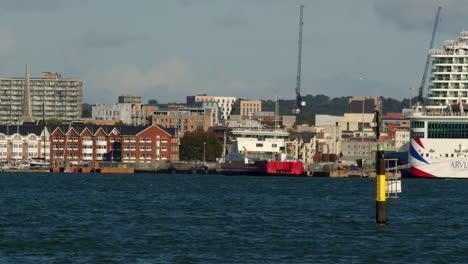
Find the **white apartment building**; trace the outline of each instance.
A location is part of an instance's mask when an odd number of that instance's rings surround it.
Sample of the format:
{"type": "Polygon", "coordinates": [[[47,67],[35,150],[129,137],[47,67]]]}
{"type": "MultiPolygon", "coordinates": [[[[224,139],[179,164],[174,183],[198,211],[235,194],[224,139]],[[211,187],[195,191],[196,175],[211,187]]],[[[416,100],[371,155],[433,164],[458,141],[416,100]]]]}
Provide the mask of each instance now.
{"type": "Polygon", "coordinates": [[[133,124],[134,106],[129,103],[120,103],[118,104],[113,104],[109,105],[99,104],[92,106],[92,119],[97,120],[120,120],[127,124],[133,124]]]}
{"type": "Polygon", "coordinates": [[[17,77],[13,78],[0,78],[0,124],[20,124],[24,108],[26,107],[31,110],[33,120],[38,120],[55,118],[69,121],[81,119],[82,111],[82,91],[83,81],[76,79],[68,79],[62,78],[60,74],[44,72],[42,78],[29,78],[28,72],[24,78],[17,77]],[[27,86],[29,86],[29,100],[25,99],[24,96],[27,86]]]}
{"type": "Polygon", "coordinates": [[[395,131],[395,147],[399,148],[408,143],[409,143],[410,139],[410,131],[409,127],[397,127],[395,131]]]}
{"type": "Polygon", "coordinates": [[[322,115],[319,114],[315,115],[315,126],[335,126],[336,124],[344,121],[344,116],[323,115],[322,115]]]}
{"type": "Polygon", "coordinates": [[[0,126],[0,160],[3,161],[14,162],[12,163],[47,157],[50,155],[50,151],[49,132],[41,127],[33,126],[0,126]],[[46,134],[44,143],[44,133],[46,134]]]}
{"type": "Polygon", "coordinates": [[[97,120],[113,120],[117,121],[119,120],[126,124],[131,125],[147,125],[148,121],[147,119],[151,116],[151,112],[160,109],[156,106],[151,106],[138,104],[126,103],[119,103],[110,105],[99,104],[92,107],[92,119],[97,120]]]}
{"type": "Polygon", "coordinates": [[[339,155],[341,151],[341,127],[334,125],[330,125],[328,126],[317,126],[313,129],[315,129],[315,135],[317,143],[323,148],[320,150],[322,153],[339,155]]]}
{"type": "Polygon", "coordinates": [[[228,97],[210,96],[203,94],[204,95],[187,96],[187,105],[193,105],[197,102],[217,102],[220,112],[220,118],[223,120],[228,120],[232,110],[233,105],[236,100],[236,97],[228,97]]]}
{"type": "Polygon", "coordinates": [[[430,94],[428,96],[426,103],[426,107],[429,109],[446,109],[448,105],[456,105],[460,99],[465,105],[468,101],[468,30],[460,33],[458,41],[452,40],[445,41],[442,49],[431,49],[430,54],[432,58],[432,75],[429,87],[430,94]]]}
{"type": "Polygon", "coordinates": [[[375,117],[374,113],[346,113],[345,112],[343,121],[339,122],[339,126],[341,126],[342,130],[355,131],[372,131],[372,123],[375,117]]]}

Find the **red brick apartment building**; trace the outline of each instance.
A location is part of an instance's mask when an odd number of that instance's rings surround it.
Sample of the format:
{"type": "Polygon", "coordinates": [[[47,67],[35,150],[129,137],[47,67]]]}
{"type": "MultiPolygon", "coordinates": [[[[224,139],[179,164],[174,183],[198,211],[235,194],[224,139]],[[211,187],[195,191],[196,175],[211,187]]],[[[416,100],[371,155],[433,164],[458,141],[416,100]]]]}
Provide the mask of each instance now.
{"type": "Polygon", "coordinates": [[[179,138],[175,129],[163,128],[157,125],[145,126],[104,126],[82,125],[46,125],[46,140],[44,145],[43,129],[36,126],[23,126],[12,128],[0,127],[0,158],[9,160],[24,161],[36,157],[44,157],[44,151],[50,163],[66,160],[80,162],[103,161],[128,162],[146,162],[179,161],[179,138]],[[14,153],[13,157],[8,157],[10,153],[14,153]]]}

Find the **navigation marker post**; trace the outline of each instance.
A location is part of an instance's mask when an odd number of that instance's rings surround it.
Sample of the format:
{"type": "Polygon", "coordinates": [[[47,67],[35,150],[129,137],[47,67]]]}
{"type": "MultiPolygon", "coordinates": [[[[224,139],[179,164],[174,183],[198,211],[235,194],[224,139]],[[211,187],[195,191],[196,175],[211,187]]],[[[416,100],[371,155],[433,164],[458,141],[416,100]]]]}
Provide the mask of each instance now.
{"type": "Polygon", "coordinates": [[[376,137],[378,142],[378,146],[376,156],[376,223],[378,224],[385,225],[386,223],[386,170],[384,154],[382,143],[381,145],[379,141],[380,133],[380,111],[376,109],[375,113],[376,129],[376,137]]]}

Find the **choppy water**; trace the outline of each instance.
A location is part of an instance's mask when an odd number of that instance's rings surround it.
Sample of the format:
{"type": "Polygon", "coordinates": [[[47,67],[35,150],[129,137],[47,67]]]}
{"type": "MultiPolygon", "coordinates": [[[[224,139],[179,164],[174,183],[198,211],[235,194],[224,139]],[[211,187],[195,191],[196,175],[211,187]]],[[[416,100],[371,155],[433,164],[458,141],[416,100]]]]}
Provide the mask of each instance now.
{"type": "Polygon", "coordinates": [[[468,181],[403,179],[404,192],[400,198],[388,201],[388,226],[375,225],[374,179],[291,178],[283,177],[241,177],[206,175],[143,175],[57,174],[24,174],[0,173],[0,263],[468,263],[468,181]]]}

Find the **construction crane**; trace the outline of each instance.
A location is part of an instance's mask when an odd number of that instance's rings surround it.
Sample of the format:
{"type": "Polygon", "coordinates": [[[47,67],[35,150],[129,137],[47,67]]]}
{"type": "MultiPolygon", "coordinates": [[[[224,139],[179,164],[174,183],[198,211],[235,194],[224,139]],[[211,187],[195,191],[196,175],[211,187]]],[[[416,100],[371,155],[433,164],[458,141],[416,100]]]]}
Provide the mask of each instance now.
{"type": "MultiPolygon", "coordinates": [[[[422,105],[424,103],[423,94],[429,66],[431,57],[429,53],[428,53],[424,71],[419,89],[418,98],[418,103],[422,105]]],[[[437,30],[439,19],[440,13],[442,8],[440,5],[437,10],[437,12],[434,27],[432,33],[432,35],[429,49],[432,49],[433,47],[435,36],[437,30]]]]}
{"type": "Polygon", "coordinates": [[[296,96],[296,108],[294,111],[296,115],[296,122],[297,124],[301,124],[301,110],[305,105],[305,101],[302,100],[301,91],[300,93],[301,83],[301,75],[302,53],[302,45],[303,23],[303,11],[304,5],[301,5],[300,8],[299,32],[298,51],[297,77],[296,84],[296,90],[295,88],[296,96]]]}

